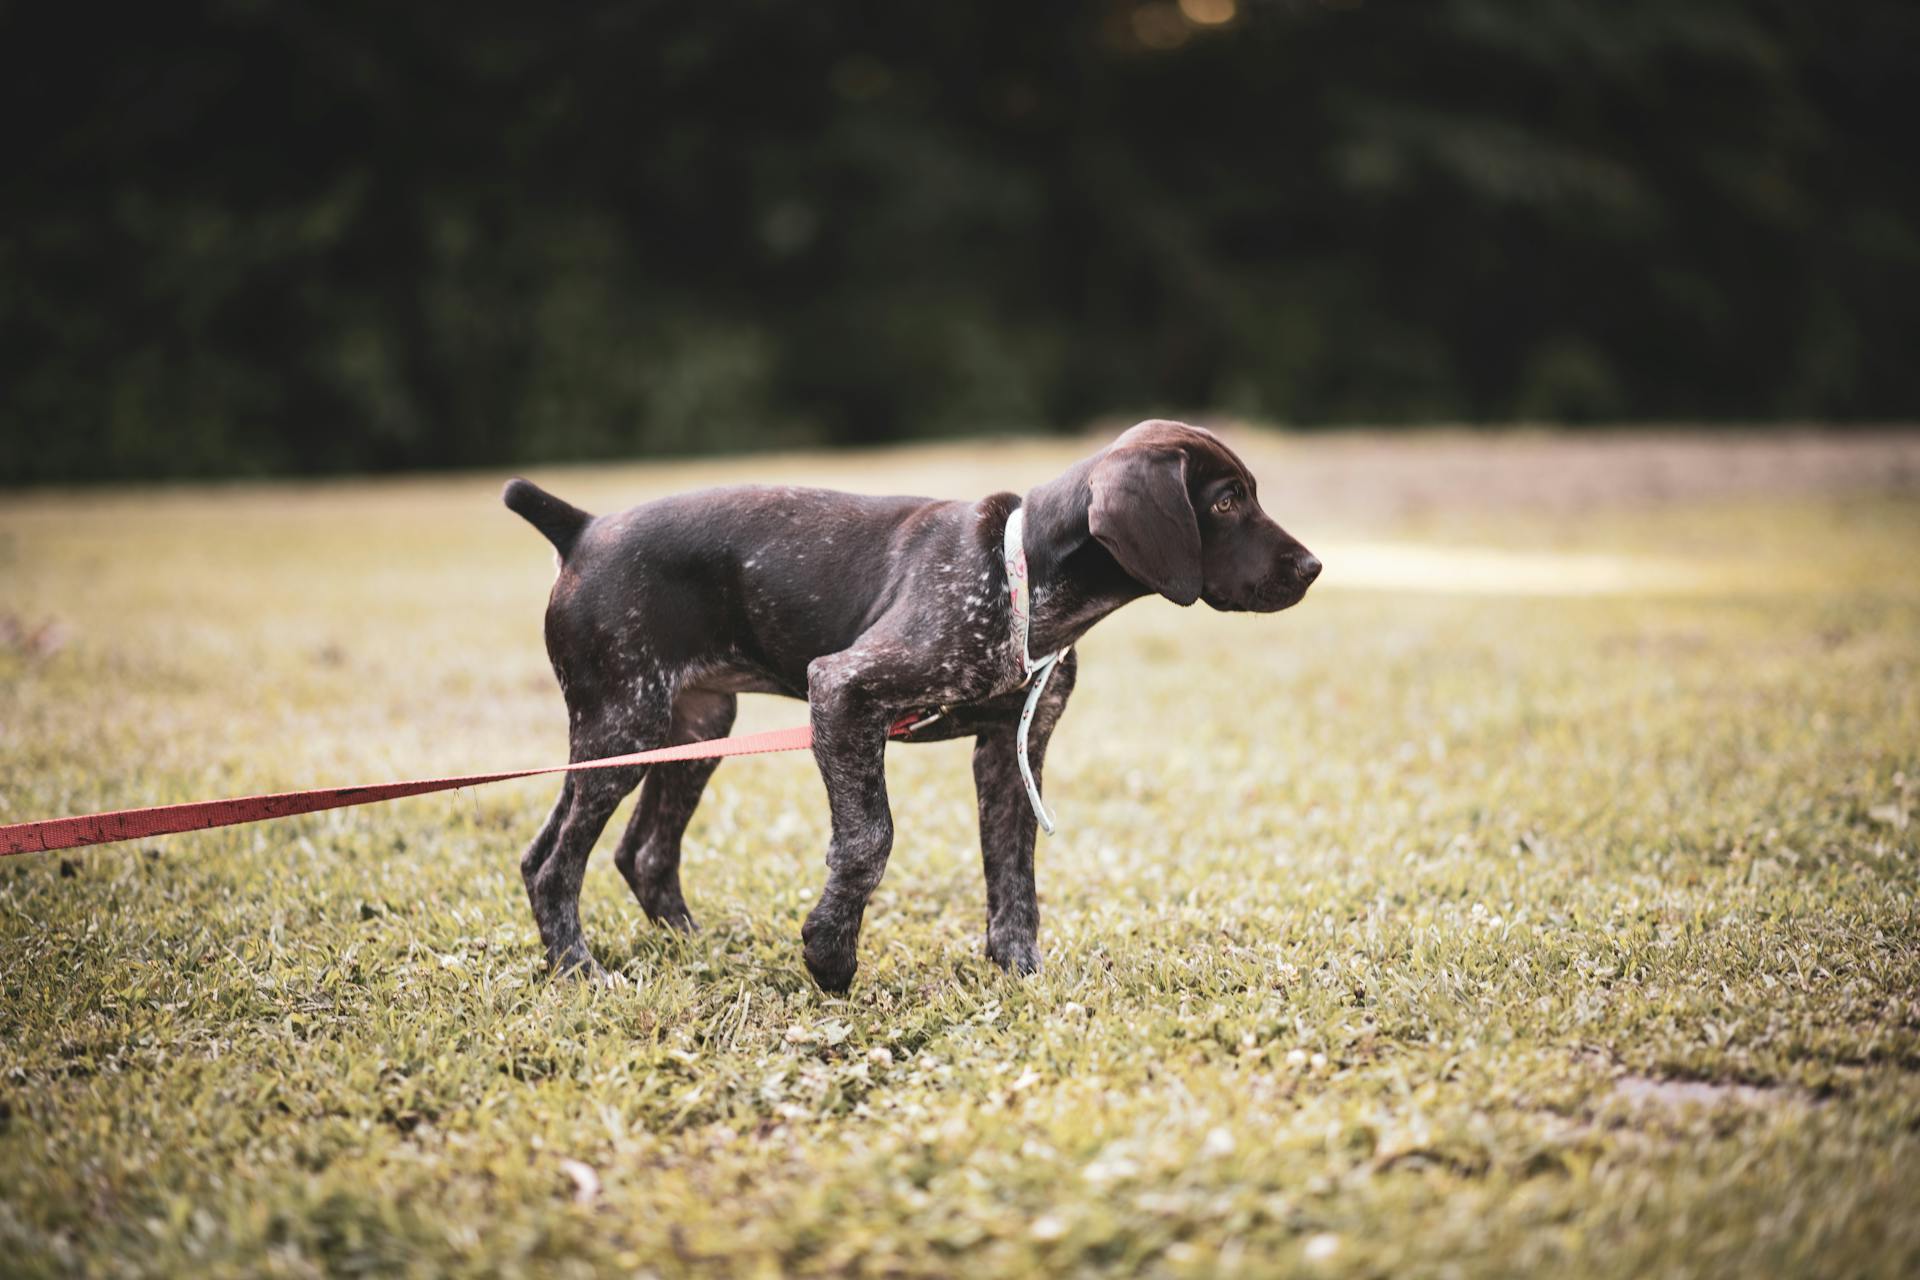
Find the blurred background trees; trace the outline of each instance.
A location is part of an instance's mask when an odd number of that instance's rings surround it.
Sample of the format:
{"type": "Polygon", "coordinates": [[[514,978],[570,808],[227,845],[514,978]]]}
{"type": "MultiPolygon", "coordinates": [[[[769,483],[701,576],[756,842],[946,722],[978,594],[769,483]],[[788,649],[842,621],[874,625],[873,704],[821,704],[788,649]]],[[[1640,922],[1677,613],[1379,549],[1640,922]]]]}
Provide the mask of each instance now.
{"type": "Polygon", "coordinates": [[[1920,111],[1920,8],[1900,0],[1102,0],[968,4],[372,3],[362,0],[203,0],[166,6],[10,5],[0,12],[0,128],[8,139],[0,244],[0,481],[460,466],[1082,426],[1101,415],[1222,413],[1289,422],[1875,419],[1920,409],[1920,174],[1909,132],[1920,111]]]}

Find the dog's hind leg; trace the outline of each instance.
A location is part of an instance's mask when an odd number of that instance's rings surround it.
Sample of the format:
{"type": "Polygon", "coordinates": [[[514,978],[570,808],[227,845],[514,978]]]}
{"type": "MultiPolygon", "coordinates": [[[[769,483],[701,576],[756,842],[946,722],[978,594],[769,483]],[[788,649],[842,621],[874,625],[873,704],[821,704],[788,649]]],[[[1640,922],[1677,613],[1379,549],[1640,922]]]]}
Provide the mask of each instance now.
{"type": "MultiPolygon", "coordinates": [[[[552,970],[560,974],[578,972],[598,979],[606,976],[585,945],[579,921],[579,897],[590,852],[616,807],[642,781],[643,768],[592,769],[570,775],[563,799],[567,808],[547,854],[527,876],[528,894],[552,970]]],[[[569,757],[575,762],[651,749],[666,743],[672,715],[662,680],[638,680],[632,698],[576,710],[569,757]]]]}
{"type": "MultiPolygon", "coordinates": [[[[682,837],[719,760],[701,760],[654,765],[648,770],[638,802],[616,850],[616,865],[651,921],[687,932],[697,927],[682,894],[679,873],[682,837]]],[[[675,744],[708,740],[725,736],[733,725],[738,699],[731,693],[687,689],[680,694],[673,707],[671,742],[675,744]]]]}

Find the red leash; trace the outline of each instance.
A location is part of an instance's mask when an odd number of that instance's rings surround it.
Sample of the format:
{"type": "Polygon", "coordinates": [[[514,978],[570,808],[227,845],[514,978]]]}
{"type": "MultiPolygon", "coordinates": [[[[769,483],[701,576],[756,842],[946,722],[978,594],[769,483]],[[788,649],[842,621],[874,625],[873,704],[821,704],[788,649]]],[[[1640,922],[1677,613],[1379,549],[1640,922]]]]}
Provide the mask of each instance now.
{"type": "MultiPolygon", "coordinates": [[[[423,780],[320,789],[148,807],[0,826],[0,856],[73,848],[248,823],[547,774],[807,749],[811,746],[811,729],[805,725],[735,737],[721,738],[557,766],[423,780]]],[[[924,718],[907,716],[892,727],[890,737],[904,734],[924,718]]]]}

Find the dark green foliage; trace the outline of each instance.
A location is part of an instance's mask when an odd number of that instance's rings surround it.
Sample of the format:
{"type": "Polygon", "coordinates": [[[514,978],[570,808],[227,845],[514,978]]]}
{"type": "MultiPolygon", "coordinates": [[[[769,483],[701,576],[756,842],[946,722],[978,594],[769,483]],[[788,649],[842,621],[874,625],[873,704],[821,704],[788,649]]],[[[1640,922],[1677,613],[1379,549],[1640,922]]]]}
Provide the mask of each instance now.
{"type": "Polygon", "coordinates": [[[1920,110],[1916,10],[1893,0],[1807,5],[1775,0],[1430,0],[1344,4],[1243,0],[1224,26],[1196,24],[1172,3],[535,5],[208,0],[114,10],[48,4],[0,9],[0,127],[10,138],[0,237],[0,480],[453,466],[1077,425],[1096,415],[1211,410],[1276,420],[1897,418],[1920,408],[1912,339],[1920,329],[1920,182],[1905,129],[1920,110]]]}

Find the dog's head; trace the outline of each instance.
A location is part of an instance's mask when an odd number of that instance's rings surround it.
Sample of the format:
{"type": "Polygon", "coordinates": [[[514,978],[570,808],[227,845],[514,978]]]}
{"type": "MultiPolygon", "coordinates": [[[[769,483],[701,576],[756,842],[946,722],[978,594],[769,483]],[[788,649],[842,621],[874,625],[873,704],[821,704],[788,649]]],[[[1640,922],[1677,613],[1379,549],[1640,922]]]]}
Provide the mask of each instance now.
{"type": "Polygon", "coordinates": [[[1183,607],[1201,599],[1218,610],[1274,612],[1298,603],[1321,570],[1321,562],[1260,509],[1255,481],[1243,462],[1211,432],[1177,422],[1152,419],[1130,428],[1096,460],[1090,472],[1089,530],[1132,578],[1183,607]]]}

